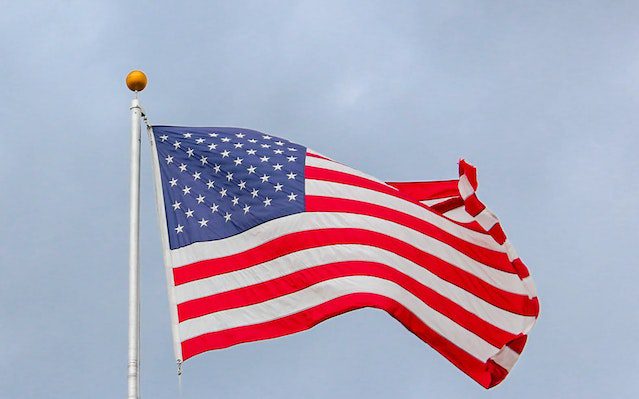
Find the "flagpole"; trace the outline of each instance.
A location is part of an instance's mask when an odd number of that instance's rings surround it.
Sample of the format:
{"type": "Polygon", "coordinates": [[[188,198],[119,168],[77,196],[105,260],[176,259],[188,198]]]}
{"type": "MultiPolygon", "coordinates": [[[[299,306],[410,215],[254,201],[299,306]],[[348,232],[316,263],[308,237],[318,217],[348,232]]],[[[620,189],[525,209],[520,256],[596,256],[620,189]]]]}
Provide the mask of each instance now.
{"type": "Polygon", "coordinates": [[[132,71],[127,75],[126,82],[128,88],[136,93],[131,105],[131,143],[130,178],[130,223],[129,246],[129,319],[128,342],[128,399],[139,399],[139,364],[140,322],[139,267],[139,218],[140,166],[140,149],[141,129],[140,122],[143,112],[138,99],[138,93],[146,87],[147,79],[142,71],[132,71]]]}

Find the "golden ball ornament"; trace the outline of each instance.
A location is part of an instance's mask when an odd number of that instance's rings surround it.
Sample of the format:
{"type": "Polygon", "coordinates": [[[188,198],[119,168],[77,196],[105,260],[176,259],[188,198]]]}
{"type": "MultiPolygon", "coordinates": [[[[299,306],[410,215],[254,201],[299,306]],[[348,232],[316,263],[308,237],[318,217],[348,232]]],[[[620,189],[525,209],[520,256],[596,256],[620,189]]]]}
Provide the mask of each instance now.
{"type": "Polygon", "coordinates": [[[132,91],[143,91],[146,86],[148,81],[146,75],[141,71],[137,70],[133,70],[127,75],[126,80],[126,84],[128,88],[132,91]]]}

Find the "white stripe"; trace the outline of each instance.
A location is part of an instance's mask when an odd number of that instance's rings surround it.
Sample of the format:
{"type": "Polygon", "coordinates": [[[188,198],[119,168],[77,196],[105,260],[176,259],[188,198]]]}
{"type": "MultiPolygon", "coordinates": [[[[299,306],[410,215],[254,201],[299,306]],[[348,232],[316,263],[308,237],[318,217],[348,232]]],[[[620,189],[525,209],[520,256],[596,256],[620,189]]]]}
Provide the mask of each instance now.
{"type": "MultiPolygon", "coordinates": [[[[451,219],[461,223],[469,223],[475,220],[471,215],[466,212],[464,206],[462,205],[445,212],[443,215],[451,219]]],[[[447,198],[419,201],[423,204],[432,207],[432,206],[453,198],[461,198],[458,196],[445,197],[447,198]]]]}
{"type": "Polygon", "coordinates": [[[463,223],[469,223],[474,221],[474,218],[469,214],[468,214],[463,206],[456,208],[444,213],[445,216],[458,222],[463,223]]]}
{"type": "Polygon", "coordinates": [[[398,190],[397,188],[393,187],[378,179],[374,177],[355,169],[339,163],[334,161],[319,158],[311,157],[306,157],[306,166],[311,166],[326,169],[337,171],[364,178],[384,185],[394,190],[398,190]]]}
{"type": "Polygon", "coordinates": [[[496,363],[505,369],[510,372],[512,368],[519,358],[519,354],[507,346],[503,346],[505,347],[492,357],[492,358],[496,363]]]}
{"type": "Polygon", "coordinates": [[[531,276],[528,276],[522,280],[523,284],[527,291],[528,296],[531,298],[537,297],[537,292],[535,283],[531,276]]]}
{"type": "Polygon", "coordinates": [[[487,209],[489,208],[484,208],[479,214],[475,216],[475,219],[481,227],[488,231],[495,225],[498,221],[494,214],[487,209]]]}
{"type": "Polygon", "coordinates": [[[465,228],[460,226],[421,206],[391,195],[360,187],[340,183],[318,180],[306,179],[305,188],[306,195],[313,195],[347,199],[370,203],[382,206],[402,212],[425,221],[461,239],[473,244],[489,249],[505,253],[506,249],[502,245],[497,243],[490,235],[465,228]]]}
{"type": "Polygon", "coordinates": [[[220,331],[232,328],[267,322],[300,312],[339,297],[355,293],[371,293],[385,296],[398,302],[408,309],[432,329],[459,347],[480,360],[485,361],[496,354],[499,350],[480,338],[424,304],[421,300],[400,286],[387,280],[369,276],[350,276],[322,282],[297,292],[260,303],[240,308],[231,309],[218,312],[182,322],[179,326],[181,339],[186,340],[206,333],[220,331]]]}
{"type": "Polygon", "coordinates": [[[306,152],[315,155],[329,159],[331,158],[326,156],[320,153],[307,147],[306,152]]]}
{"type": "Polygon", "coordinates": [[[165,210],[164,199],[162,192],[162,185],[157,148],[153,131],[149,126],[147,131],[151,145],[151,152],[153,164],[153,172],[155,183],[156,207],[161,236],[167,288],[171,318],[171,323],[174,354],[178,362],[182,362],[182,353],[178,328],[178,318],[173,277],[170,252],[168,229],[165,210]]]}
{"type": "Polygon", "coordinates": [[[507,251],[509,261],[512,262],[519,257],[514,247],[508,239],[504,242],[504,245],[507,251]]]}
{"type": "Polygon", "coordinates": [[[456,303],[468,311],[497,327],[514,334],[519,334],[527,326],[535,321],[534,317],[521,316],[501,309],[442,279],[421,266],[414,263],[391,252],[378,248],[363,245],[351,244],[314,248],[300,251],[248,268],[180,285],[175,288],[176,298],[179,303],[265,282],[274,279],[302,270],[329,263],[348,261],[367,261],[385,264],[414,279],[422,284],[456,303]]]}
{"type": "Polygon", "coordinates": [[[450,196],[448,197],[433,199],[419,201],[423,204],[428,206],[432,206],[439,203],[444,202],[450,199],[454,198],[458,198],[458,196],[450,196]]]}
{"type": "Polygon", "coordinates": [[[459,179],[459,181],[458,186],[461,197],[465,200],[473,194],[474,194],[474,190],[468,179],[466,175],[462,175],[459,179]]]}
{"type": "Polygon", "coordinates": [[[296,214],[269,221],[237,235],[216,241],[194,243],[188,246],[177,249],[171,251],[172,264],[177,267],[203,260],[226,256],[242,252],[287,234],[303,231],[331,228],[354,228],[372,231],[387,235],[403,241],[476,276],[491,285],[509,292],[526,295],[526,291],[517,275],[488,267],[445,244],[440,241],[399,224],[370,216],[346,213],[328,212],[313,212],[296,214]]]}

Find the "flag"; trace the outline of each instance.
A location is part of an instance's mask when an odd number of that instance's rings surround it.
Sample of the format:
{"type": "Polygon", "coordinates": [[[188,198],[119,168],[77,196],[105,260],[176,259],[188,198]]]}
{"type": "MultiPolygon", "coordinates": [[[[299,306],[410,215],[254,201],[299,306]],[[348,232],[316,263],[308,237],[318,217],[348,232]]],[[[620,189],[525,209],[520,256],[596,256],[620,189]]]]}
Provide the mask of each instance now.
{"type": "Polygon", "coordinates": [[[459,179],[439,182],[386,183],[288,140],[248,129],[156,126],[151,129],[159,213],[172,314],[175,351],[179,363],[208,350],[219,349],[242,343],[279,337],[308,329],[324,320],[358,308],[371,307],[385,311],[486,389],[503,381],[517,360],[540,310],[532,279],[504,233],[496,217],[476,198],[477,181],[475,168],[462,160],[459,164],[459,179]]]}

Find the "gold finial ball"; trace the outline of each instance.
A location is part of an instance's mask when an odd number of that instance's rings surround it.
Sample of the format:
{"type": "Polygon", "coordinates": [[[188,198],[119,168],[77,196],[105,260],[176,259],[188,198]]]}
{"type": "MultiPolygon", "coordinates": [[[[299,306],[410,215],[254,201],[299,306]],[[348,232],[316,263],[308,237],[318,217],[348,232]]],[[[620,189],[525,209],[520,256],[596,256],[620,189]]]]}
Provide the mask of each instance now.
{"type": "Polygon", "coordinates": [[[143,91],[146,86],[148,81],[146,75],[141,71],[137,70],[133,70],[127,75],[126,80],[126,84],[128,88],[132,91],[143,91]]]}

